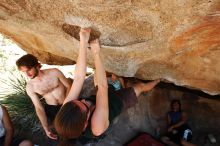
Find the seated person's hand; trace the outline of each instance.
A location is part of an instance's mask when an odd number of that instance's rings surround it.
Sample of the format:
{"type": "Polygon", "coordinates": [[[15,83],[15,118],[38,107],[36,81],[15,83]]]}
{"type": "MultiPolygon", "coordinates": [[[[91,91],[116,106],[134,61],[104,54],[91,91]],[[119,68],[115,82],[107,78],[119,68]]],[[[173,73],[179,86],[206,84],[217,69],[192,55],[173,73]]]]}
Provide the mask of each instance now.
{"type": "Polygon", "coordinates": [[[172,132],[174,128],[171,126],[168,128],[168,132],[172,132]]]}

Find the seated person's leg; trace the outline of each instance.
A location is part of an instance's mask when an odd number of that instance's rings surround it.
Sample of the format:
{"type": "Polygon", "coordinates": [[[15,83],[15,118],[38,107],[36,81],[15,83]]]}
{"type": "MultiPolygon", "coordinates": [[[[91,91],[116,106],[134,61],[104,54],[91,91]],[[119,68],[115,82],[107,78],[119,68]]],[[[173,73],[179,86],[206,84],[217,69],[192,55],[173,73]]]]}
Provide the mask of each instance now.
{"type": "Polygon", "coordinates": [[[192,138],[192,132],[190,128],[189,129],[188,125],[184,125],[183,128],[184,129],[182,133],[181,142],[182,145],[185,146],[197,146],[191,143],[190,142],[192,138]]]}
{"type": "Polygon", "coordinates": [[[165,136],[164,135],[161,139],[162,142],[166,144],[169,140],[170,141],[169,137],[165,136]]]}
{"type": "Polygon", "coordinates": [[[168,143],[164,143],[167,144],[169,146],[181,146],[171,141],[166,142],[168,143]]]}
{"type": "Polygon", "coordinates": [[[196,146],[196,145],[184,140],[181,140],[181,142],[182,146],[196,146]]]}
{"type": "Polygon", "coordinates": [[[174,134],[171,132],[169,133],[167,133],[167,135],[162,137],[161,140],[162,142],[170,146],[180,146],[177,144],[180,144],[180,135],[176,134],[174,134]]]}

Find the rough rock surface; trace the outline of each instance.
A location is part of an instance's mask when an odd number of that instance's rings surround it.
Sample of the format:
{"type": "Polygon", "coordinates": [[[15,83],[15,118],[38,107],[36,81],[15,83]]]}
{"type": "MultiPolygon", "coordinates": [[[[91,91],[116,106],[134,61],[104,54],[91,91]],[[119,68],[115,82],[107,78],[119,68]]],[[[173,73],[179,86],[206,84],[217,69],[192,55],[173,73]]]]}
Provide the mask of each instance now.
{"type": "MultiPolygon", "coordinates": [[[[72,64],[77,59],[79,45],[78,36],[78,27],[92,27],[94,30],[94,36],[99,37],[102,45],[102,55],[106,69],[119,75],[129,77],[135,77],[146,80],[162,78],[177,85],[198,89],[213,95],[220,94],[220,4],[220,0],[137,0],[89,0],[85,1],[77,0],[70,0],[66,1],[60,0],[0,0],[0,33],[11,38],[25,50],[29,53],[35,54],[42,62],[46,62],[52,64],[72,64]]],[[[88,53],[88,59],[89,65],[93,66],[91,53],[88,53]]]]}

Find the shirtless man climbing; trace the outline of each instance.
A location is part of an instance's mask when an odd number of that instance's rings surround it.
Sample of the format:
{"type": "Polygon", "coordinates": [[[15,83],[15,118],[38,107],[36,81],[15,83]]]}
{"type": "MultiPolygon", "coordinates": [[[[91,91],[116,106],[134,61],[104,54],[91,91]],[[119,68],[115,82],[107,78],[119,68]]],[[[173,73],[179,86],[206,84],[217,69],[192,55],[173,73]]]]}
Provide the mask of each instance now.
{"type": "Polygon", "coordinates": [[[15,62],[19,70],[26,74],[30,79],[27,84],[26,89],[27,93],[30,97],[35,107],[36,112],[38,117],[47,136],[52,139],[57,139],[57,136],[52,132],[50,128],[54,119],[70,89],[71,85],[69,84],[71,84],[68,80],[63,74],[60,70],[54,68],[52,69],[46,69],[42,70],[41,65],[36,57],[30,54],[28,54],[23,56],[15,62]],[[44,107],[40,101],[39,96],[41,96],[45,99],[46,103],[44,107]]]}

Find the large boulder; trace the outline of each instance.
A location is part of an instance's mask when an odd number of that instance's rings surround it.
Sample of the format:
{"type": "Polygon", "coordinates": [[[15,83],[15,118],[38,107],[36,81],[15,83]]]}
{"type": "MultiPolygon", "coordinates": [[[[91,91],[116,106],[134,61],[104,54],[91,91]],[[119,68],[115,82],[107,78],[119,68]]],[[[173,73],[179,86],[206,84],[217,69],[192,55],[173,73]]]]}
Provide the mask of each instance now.
{"type": "MultiPolygon", "coordinates": [[[[92,27],[94,31],[94,36],[99,37],[102,45],[102,49],[101,53],[107,71],[116,73],[121,76],[132,77],[147,80],[162,78],[177,85],[198,89],[213,95],[220,94],[220,30],[220,4],[219,0],[168,0],[164,1],[146,0],[110,0],[106,1],[102,0],[86,0],[88,1],[72,0],[67,1],[59,0],[0,0],[0,32],[13,40],[26,51],[37,56],[42,62],[52,64],[71,64],[75,62],[78,54],[79,44],[78,35],[79,27],[92,27]]],[[[88,64],[92,67],[94,66],[92,57],[90,51],[88,54],[88,64]]]]}

